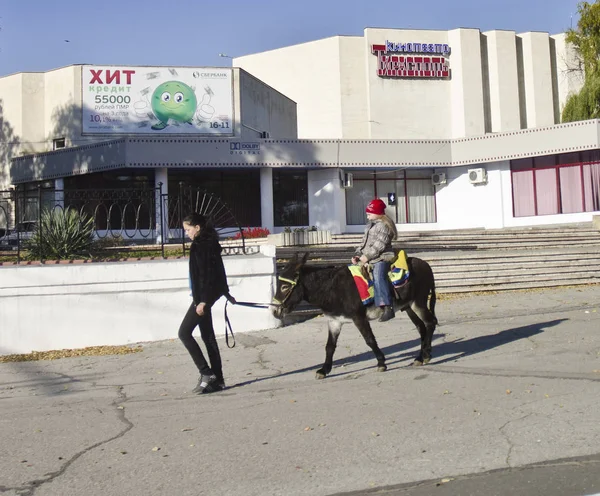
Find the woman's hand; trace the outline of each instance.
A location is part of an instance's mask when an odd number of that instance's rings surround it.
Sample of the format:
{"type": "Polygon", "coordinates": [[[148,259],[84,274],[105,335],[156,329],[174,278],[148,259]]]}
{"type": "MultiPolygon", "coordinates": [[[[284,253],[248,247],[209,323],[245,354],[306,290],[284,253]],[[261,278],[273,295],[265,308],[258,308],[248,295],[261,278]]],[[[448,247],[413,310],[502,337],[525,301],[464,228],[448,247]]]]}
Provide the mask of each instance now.
{"type": "Polygon", "coordinates": [[[199,303],[196,307],[196,313],[198,316],[202,316],[204,315],[205,303],[203,302],[201,303],[199,303]]]}
{"type": "Polygon", "coordinates": [[[351,260],[352,263],[356,265],[357,263],[358,265],[359,257],[357,256],[353,256],[351,260]]]}

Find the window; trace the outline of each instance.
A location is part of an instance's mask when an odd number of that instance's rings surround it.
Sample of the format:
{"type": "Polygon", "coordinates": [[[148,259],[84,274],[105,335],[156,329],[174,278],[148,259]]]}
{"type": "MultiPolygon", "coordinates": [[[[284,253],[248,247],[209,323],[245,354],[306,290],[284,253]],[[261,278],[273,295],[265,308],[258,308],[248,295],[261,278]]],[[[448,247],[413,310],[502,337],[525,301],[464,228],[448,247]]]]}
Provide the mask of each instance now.
{"type": "Polygon", "coordinates": [[[398,224],[421,223],[436,223],[435,190],[431,180],[433,169],[408,169],[406,170],[376,170],[354,172],[354,187],[346,191],[346,221],[348,225],[357,225],[364,224],[366,219],[365,214],[366,205],[374,198],[379,198],[387,204],[386,214],[398,224]],[[388,193],[396,193],[396,206],[388,205],[388,193]]]}
{"type": "Polygon", "coordinates": [[[511,161],[511,167],[513,202],[513,211],[515,217],[573,213],[596,211],[600,208],[600,154],[598,150],[575,152],[557,155],[551,155],[511,161]]]}
{"type": "Polygon", "coordinates": [[[61,149],[66,147],[66,140],[64,137],[62,138],[53,139],[53,150],[56,150],[61,149]]]}
{"type": "Polygon", "coordinates": [[[308,176],[306,170],[273,170],[274,223],[275,226],[307,226],[309,222],[308,209],[308,176]]]}

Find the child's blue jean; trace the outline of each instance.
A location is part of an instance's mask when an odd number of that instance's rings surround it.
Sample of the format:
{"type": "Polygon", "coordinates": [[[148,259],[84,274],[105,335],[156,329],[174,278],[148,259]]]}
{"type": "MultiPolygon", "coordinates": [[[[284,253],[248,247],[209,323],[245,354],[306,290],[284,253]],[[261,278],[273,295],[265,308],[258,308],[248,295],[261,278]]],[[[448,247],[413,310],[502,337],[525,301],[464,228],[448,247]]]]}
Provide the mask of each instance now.
{"type": "Polygon", "coordinates": [[[377,306],[392,306],[392,297],[390,285],[388,277],[388,273],[390,269],[390,262],[380,261],[373,264],[374,294],[374,301],[377,306]]]}

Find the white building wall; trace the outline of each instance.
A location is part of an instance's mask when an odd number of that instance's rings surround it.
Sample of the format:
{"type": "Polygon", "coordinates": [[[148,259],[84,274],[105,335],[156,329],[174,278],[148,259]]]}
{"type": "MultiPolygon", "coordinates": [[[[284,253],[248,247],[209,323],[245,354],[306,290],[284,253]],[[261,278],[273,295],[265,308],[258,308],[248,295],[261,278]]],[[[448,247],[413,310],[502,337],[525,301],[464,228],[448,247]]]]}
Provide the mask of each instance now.
{"type": "Polygon", "coordinates": [[[547,33],[532,32],[517,35],[521,41],[523,70],[523,84],[526,115],[526,128],[549,126],[556,124],[555,117],[552,84],[552,72],[551,68],[549,35],[547,33]]]}
{"type": "MultiPolygon", "coordinates": [[[[188,284],[188,260],[167,260],[166,261],[105,263],[97,264],[0,267],[0,279],[3,283],[0,289],[0,355],[103,345],[117,345],[176,338],[179,326],[191,302],[188,284]]],[[[274,247],[264,247],[267,254],[223,257],[231,293],[238,301],[270,302],[273,295],[275,267],[274,247]]],[[[280,322],[271,315],[270,310],[228,305],[228,314],[235,333],[279,327],[280,322]]],[[[223,308],[226,300],[222,297],[215,305],[212,312],[216,335],[224,334],[223,308]]]]}
{"type": "Polygon", "coordinates": [[[233,65],[243,69],[279,91],[297,103],[302,102],[298,107],[298,137],[303,138],[342,138],[340,82],[340,42],[338,36],[252,55],[234,58],[233,65]]]}
{"type": "Polygon", "coordinates": [[[22,85],[23,77],[22,73],[0,78],[0,189],[5,189],[9,186],[10,158],[21,154],[21,145],[23,114],[22,85]]]}
{"type": "Polygon", "coordinates": [[[437,221],[437,229],[483,228],[490,229],[503,227],[503,201],[501,177],[502,170],[508,167],[508,162],[489,164],[478,164],[477,168],[482,167],[486,169],[488,178],[487,183],[474,185],[469,182],[468,171],[471,167],[458,167],[446,169],[447,184],[437,187],[436,199],[437,221]]]}
{"type": "Polygon", "coordinates": [[[367,119],[368,112],[367,97],[367,75],[364,61],[369,49],[366,45],[362,37],[340,37],[340,78],[342,137],[346,139],[363,139],[369,135],[369,123],[367,119]]]}
{"type": "Polygon", "coordinates": [[[52,139],[66,137],[66,147],[81,145],[92,142],[106,141],[104,137],[85,137],[81,135],[82,130],[81,83],[81,66],[70,66],[45,73],[45,108],[43,116],[48,143],[47,149],[52,150],[52,139]]]}
{"type": "Polygon", "coordinates": [[[45,134],[44,120],[39,118],[40,113],[43,112],[45,102],[44,79],[44,73],[24,73],[22,81],[22,97],[23,101],[22,110],[22,132],[23,140],[21,154],[27,154],[48,151],[45,134]]]}
{"type": "Polygon", "coordinates": [[[516,42],[515,31],[490,31],[482,34],[485,38],[487,46],[490,110],[490,118],[491,132],[498,132],[520,130],[520,118],[518,76],[516,42]]]}
{"type": "MultiPolygon", "coordinates": [[[[447,31],[437,31],[384,29],[366,28],[364,36],[367,77],[367,103],[368,113],[366,117],[369,127],[368,139],[429,139],[452,138],[452,111],[450,106],[451,94],[451,82],[447,80],[431,79],[404,79],[380,77],[377,73],[377,58],[372,52],[372,44],[385,44],[386,39],[393,42],[449,43],[447,31]]],[[[455,60],[454,51],[450,58],[450,69],[454,72],[455,60]]],[[[298,101],[300,109],[304,102],[298,101]]]]}
{"type": "Polygon", "coordinates": [[[236,106],[239,106],[239,110],[236,114],[237,120],[241,123],[239,135],[242,139],[249,138],[260,138],[262,133],[267,132],[269,137],[274,139],[281,138],[293,139],[297,138],[296,104],[290,99],[266,85],[261,81],[243,70],[234,69],[236,77],[239,81],[239,95],[236,101],[236,106]]]}

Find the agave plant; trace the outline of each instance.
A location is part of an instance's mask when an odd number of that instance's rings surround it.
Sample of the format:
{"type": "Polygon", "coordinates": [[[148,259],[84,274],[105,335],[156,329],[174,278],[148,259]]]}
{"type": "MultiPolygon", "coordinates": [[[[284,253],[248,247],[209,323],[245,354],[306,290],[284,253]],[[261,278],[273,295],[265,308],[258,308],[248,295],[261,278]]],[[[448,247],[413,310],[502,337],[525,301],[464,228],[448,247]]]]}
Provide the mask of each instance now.
{"type": "Polygon", "coordinates": [[[41,215],[40,224],[37,225],[32,237],[27,243],[26,247],[30,253],[30,257],[34,259],[69,259],[79,255],[89,255],[89,250],[93,242],[94,226],[93,218],[72,209],[55,209],[50,211],[45,209],[41,215]]]}

